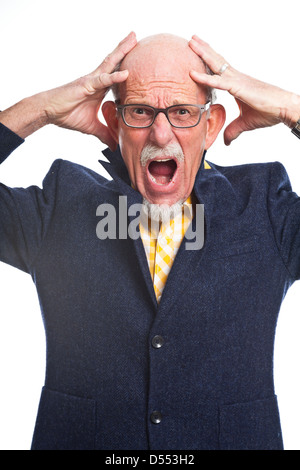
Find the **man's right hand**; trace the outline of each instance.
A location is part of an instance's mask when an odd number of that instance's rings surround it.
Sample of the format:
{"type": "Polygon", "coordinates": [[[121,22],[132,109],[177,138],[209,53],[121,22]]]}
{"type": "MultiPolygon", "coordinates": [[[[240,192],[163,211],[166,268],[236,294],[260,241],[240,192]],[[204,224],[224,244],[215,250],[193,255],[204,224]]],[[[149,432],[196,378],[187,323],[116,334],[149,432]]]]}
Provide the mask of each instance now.
{"type": "Polygon", "coordinates": [[[109,88],[115,83],[120,83],[126,80],[128,76],[128,70],[114,72],[117,65],[137,43],[135,33],[132,32],[110,53],[95,71],[68,84],[33,96],[18,103],[0,114],[0,121],[20,136],[24,138],[42,126],[51,123],[64,128],[75,130],[98,137],[102,142],[109,146],[114,146],[114,141],[107,127],[98,120],[98,112],[102,102],[109,88]]]}

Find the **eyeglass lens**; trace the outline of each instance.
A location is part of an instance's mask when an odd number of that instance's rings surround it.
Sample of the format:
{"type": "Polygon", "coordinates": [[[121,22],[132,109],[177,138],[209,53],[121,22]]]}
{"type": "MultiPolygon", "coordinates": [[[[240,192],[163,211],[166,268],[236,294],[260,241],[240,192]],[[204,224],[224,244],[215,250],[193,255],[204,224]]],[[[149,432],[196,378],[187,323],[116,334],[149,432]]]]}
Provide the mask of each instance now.
{"type": "MultiPolygon", "coordinates": [[[[179,105],[177,106],[173,106],[167,110],[168,118],[172,125],[178,127],[188,127],[196,125],[199,121],[201,116],[201,110],[197,106],[189,105],[179,105]]],[[[133,106],[128,106],[123,109],[123,115],[125,120],[128,125],[135,127],[145,127],[150,126],[153,122],[155,115],[155,109],[147,106],[141,106],[131,105],[133,106]]]]}

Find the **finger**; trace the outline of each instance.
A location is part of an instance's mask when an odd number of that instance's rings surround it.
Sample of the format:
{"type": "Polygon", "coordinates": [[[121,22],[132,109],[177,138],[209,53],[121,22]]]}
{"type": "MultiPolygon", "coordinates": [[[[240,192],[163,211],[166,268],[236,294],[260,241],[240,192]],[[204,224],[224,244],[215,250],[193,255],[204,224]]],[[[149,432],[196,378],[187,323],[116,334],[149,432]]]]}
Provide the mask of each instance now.
{"type": "Polygon", "coordinates": [[[210,75],[206,73],[201,73],[191,69],[190,74],[191,78],[197,83],[201,85],[207,86],[213,88],[229,91],[230,87],[230,83],[229,80],[227,80],[225,76],[214,75],[210,75]]]}
{"type": "Polygon", "coordinates": [[[136,36],[134,32],[131,32],[126,38],[122,40],[114,50],[109,54],[107,56],[101,64],[95,71],[95,74],[105,73],[109,73],[113,72],[116,67],[124,58],[135,46],[137,42],[136,36]]]}
{"type": "Polygon", "coordinates": [[[120,71],[112,73],[101,73],[101,74],[91,78],[90,85],[90,86],[93,90],[94,91],[98,91],[102,89],[106,89],[110,87],[114,84],[116,83],[120,83],[124,82],[127,78],[129,73],[128,70],[123,70],[125,71],[120,71]]]}
{"type": "MultiPolygon", "coordinates": [[[[192,40],[188,43],[193,51],[202,58],[202,59],[209,67],[213,72],[213,73],[218,74],[221,68],[227,61],[219,54],[215,51],[205,42],[196,36],[193,36],[192,40]]],[[[227,67],[226,72],[229,71],[227,67]]]]}

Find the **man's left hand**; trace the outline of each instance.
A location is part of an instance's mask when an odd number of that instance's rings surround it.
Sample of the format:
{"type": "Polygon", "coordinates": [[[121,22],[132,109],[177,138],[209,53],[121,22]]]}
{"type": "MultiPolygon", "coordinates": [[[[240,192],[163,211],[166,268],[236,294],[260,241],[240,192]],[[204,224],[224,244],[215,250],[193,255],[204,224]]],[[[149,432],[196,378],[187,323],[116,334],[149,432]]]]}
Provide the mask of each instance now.
{"type": "Polygon", "coordinates": [[[227,146],[243,132],[259,128],[272,126],[281,122],[292,128],[300,117],[300,96],[260,81],[242,73],[235,69],[229,65],[222,73],[222,68],[227,62],[222,56],[218,54],[206,43],[196,36],[193,36],[189,44],[192,49],[211,69],[214,75],[192,71],[190,73],[191,78],[200,85],[205,85],[214,88],[228,91],[235,99],[239,107],[240,113],[239,117],[229,124],[224,131],[224,141],[227,146]]]}

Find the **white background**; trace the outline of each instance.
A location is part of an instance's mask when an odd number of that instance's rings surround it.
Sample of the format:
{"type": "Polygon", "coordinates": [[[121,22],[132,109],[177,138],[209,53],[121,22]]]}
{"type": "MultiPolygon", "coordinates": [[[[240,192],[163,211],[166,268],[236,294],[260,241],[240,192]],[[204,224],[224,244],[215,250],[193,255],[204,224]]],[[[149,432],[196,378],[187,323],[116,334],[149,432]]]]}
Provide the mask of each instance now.
{"type": "MultiPolygon", "coordinates": [[[[300,0],[254,0],[247,2],[236,0],[188,0],[115,1],[89,0],[0,0],[0,42],[1,46],[0,95],[0,109],[4,109],[26,96],[66,83],[95,69],[108,53],[133,29],[139,38],[161,32],[167,32],[190,38],[194,32],[208,42],[235,67],[248,74],[300,94],[299,36],[300,0]]],[[[29,449],[45,370],[45,338],[35,289],[30,277],[22,272],[0,263],[0,450],[29,449]]],[[[98,160],[104,147],[96,138],[49,126],[32,136],[1,165],[0,178],[3,183],[12,186],[40,185],[53,160],[63,158],[80,163],[102,173],[98,160]]],[[[299,342],[300,320],[299,316],[300,288],[297,282],[288,292],[279,318],[275,349],[275,385],[279,401],[285,448],[300,450],[300,406],[298,398],[300,391],[300,349],[299,342]]],[[[228,148],[224,146],[221,134],[208,155],[208,159],[222,165],[279,160],[285,165],[295,191],[300,192],[300,142],[283,124],[272,128],[244,134],[228,148]]],[[[237,115],[237,107],[231,97],[219,91],[217,100],[226,106],[228,123],[237,115]]]]}

